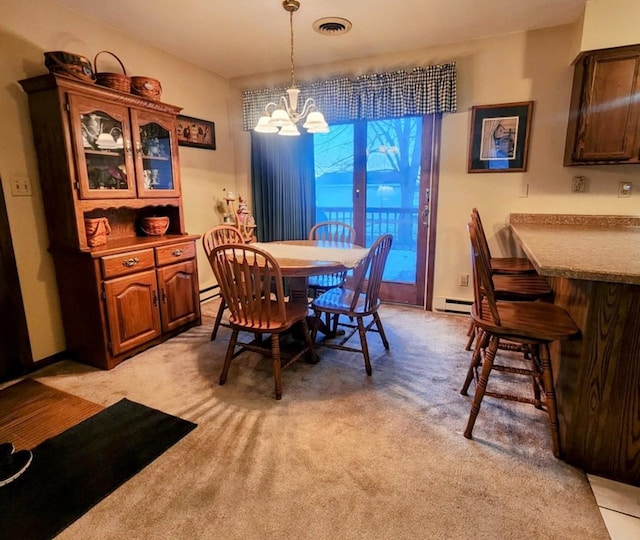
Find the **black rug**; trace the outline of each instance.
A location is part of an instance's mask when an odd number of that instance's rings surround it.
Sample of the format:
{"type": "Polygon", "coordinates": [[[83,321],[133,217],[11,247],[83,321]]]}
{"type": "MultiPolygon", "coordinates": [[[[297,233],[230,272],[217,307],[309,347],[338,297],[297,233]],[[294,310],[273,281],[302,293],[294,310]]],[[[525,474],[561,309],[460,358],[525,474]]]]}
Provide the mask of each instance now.
{"type": "Polygon", "coordinates": [[[0,488],[0,537],[4,540],[50,539],[68,526],[196,427],[195,424],[123,398],[121,401],[62,433],[42,443],[33,449],[33,460],[29,468],[17,480],[0,488]]]}

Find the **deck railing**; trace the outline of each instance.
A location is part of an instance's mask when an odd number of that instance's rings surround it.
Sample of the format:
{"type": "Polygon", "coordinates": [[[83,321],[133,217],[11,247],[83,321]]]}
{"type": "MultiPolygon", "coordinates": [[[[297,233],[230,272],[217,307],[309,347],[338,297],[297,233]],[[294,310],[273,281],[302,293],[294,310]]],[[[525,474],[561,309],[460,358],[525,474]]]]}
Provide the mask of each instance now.
{"type": "MultiPolygon", "coordinates": [[[[371,245],[376,238],[383,234],[389,233],[394,236],[392,249],[415,251],[417,243],[418,223],[418,210],[412,209],[377,207],[368,207],[365,222],[366,245],[371,245]]],[[[317,207],[317,221],[331,220],[353,224],[353,209],[346,207],[317,207]]]]}

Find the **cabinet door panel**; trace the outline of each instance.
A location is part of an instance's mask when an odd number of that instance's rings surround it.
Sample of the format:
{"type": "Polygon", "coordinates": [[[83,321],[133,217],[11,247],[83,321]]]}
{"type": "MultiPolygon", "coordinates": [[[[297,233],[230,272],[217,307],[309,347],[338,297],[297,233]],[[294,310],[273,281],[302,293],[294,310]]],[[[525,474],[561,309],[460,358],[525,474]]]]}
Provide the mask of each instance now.
{"type": "Polygon", "coordinates": [[[129,198],[135,197],[135,185],[129,111],[127,107],[69,93],[69,102],[73,137],[80,197],[84,199],[129,198]]]}
{"type": "Polygon", "coordinates": [[[169,331],[199,318],[199,300],[197,268],[194,260],[162,267],[157,269],[161,300],[161,308],[163,331],[169,331]]]}
{"type": "Polygon", "coordinates": [[[640,63],[640,57],[637,53],[629,56],[613,57],[607,54],[600,56],[596,55],[587,61],[584,95],[578,145],[575,159],[587,161],[625,161],[637,158],[637,137],[640,105],[634,97],[638,89],[638,70],[640,63]]]}
{"type": "Polygon", "coordinates": [[[151,270],[129,276],[106,281],[104,285],[108,318],[112,349],[112,354],[116,355],[142,344],[160,335],[161,327],[158,306],[158,298],[155,272],[151,270]]]}
{"type": "Polygon", "coordinates": [[[176,121],[175,116],[141,110],[131,109],[136,151],[136,164],[138,193],[140,197],[150,198],[157,197],[176,197],[180,195],[180,182],[178,160],[178,151],[176,133],[176,121]]]}

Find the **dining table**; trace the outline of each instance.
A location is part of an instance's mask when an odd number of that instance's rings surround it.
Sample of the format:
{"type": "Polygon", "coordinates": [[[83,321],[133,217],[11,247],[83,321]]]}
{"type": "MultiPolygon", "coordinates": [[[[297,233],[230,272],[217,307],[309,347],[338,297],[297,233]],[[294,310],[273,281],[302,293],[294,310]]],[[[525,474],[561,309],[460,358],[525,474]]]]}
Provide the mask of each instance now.
{"type": "Polygon", "coordinates": [[[350,270],[356,267],[368,254],[368,249],[354,244],[335,242],[323,240],[288,240],[290,241],[256,242],[251,244],[269,253],[277,260],[283,277],[289,278],[290,296],[290,301],[298,303],[308,303],[308,292],[307,281],[310,276],[327,274],[350,270]]]}
{"type": "MultiPolygon", "coordinates": [[[[289,301],[296,303],[308,303],[308,278],[312,276],[347,271],[355,268],[367,256],[369,249],[354,244],[322,240],[287,240],[289,241],[255,242],[251,244],[266,251],[276,259],[280,267],[282,277],[289,278],[289,301]]],[[[319,320],[319,332],[330,336],[330,330],[319,320]]]]}

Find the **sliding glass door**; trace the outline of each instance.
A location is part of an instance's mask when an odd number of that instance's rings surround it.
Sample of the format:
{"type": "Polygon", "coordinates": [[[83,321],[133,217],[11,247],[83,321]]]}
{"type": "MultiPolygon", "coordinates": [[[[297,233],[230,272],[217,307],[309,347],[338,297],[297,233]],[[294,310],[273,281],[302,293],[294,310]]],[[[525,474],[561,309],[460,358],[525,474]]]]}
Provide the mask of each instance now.
{"type": "Polygon", "coordinates": [[[368,247],[381,234],[389,233],[393,235],[393,244],[386,267],[381,294],[385,300],[431,307],[429,298],[425,303],[425,281],[428,247],[429,198],[432,188],[432,149],[431,144],[434,119],[430,116],[368,121],[332,125],[330,134],[314,135],[316,188],[316,221],[335,220],[347,222],[357,229],[357,242],[368,247]],[[425,137],[425,127],[430,133],[425,137]],[[430,147],[425,148],[425,140],[430,147]]]}

